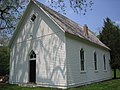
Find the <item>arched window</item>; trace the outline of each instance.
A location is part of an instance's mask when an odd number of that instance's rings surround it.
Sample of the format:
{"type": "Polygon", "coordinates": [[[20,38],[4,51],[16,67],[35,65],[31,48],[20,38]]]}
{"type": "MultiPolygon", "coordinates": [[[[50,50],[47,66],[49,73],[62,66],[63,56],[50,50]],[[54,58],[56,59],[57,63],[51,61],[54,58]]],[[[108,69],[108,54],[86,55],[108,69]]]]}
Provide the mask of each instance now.
{"type": "Polygon", "coordinates": [[[84,71],[85,67],[84,69],[84,52],[83,48],[81,48],[80,53],[80,59],[81,67],[81,71],[84,71]]]}
{"type": "Polygon", "coordinates": [[[30,53],[30,59],[36,58],[36,55],[34,51],[32,50],[30,53]]]}
{"type": "Polygon", "coordinates": [[[97,55],[95,51],[94,53],[94,65],[96,71],[97,69],[97,55]]]}
{"type": "Polygon", "coordinates": [[[105,53],[103,56],[104,68],[105,71],[106,69],[106,62],[105,53]]]}

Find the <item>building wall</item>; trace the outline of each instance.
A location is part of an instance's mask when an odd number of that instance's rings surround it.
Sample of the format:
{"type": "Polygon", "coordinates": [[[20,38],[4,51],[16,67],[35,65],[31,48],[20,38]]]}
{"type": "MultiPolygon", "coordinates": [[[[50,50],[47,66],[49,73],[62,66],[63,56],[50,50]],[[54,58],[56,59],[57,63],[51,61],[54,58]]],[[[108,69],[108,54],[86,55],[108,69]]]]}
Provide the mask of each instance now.
{"type": "Polygon", "coordinates": [[[65,38],[64,34],[58,27],[58,26],[53,23],[38,7],[31,3],[32,7],[29,7],[29,8],[25,17],[19,29],[20,29],[17,36],[15,37],[14,42],[11,48],[10,69],[10,83],[28,83],[29,81],[29,63],[30,57],[29,59],[29,54],[31,50],[35,51],[36,55],[36,83],[41,85],[54,86],[54,87],[58,85],[62,87],[66,86],[66,61],[65,42],[65,38]],[[34,22],[33,23],[30,19],[33,14],[37,15],[36,16],[36,18],[34,22]]]}
{"type": "Polygon", "coordinates": [[[101,80],[111,79],[112,75],[111,77],[111,69],[109,64],[110,62],[109,63],[110,58],[110,54],[109,51],[103,48],[102,48],[99,46],[92,44],[81,39],[76,38],[78,37],[74,37],[71,35],[66,35],[66,55],[67,59],[66,57],[67,67],[67,81],[68,87],[80,86],[81,85],[88,84],[94,82],[103,81],[101,80]],[[81,71],[80,57],[79,53],[81,48],[83,48],[84,49],[85,71],[81,71]],[[97,59],[98,69],[99,70],[95,71],[94,66],[94,51],[95,51],[97,55],[97,59]],[[104,53],[106,57],[106,63],[107,69],[105,72],[104,67],[104,62],[103,57],[104,53]]]}
{"type": "Polygon", "coordinates": [[[53,23],[37,6],[32,3],[31,3],[28,8],[24,19],[20,25],[21,26],[17,29],[21,29],[17,32],[17,34],[11,47],[11,51],[10,56],[11,56],[10,61],[10,83],[15,83],[13,84],[22,83],[28,83],[29,81],[29,59],[30,61],[29,55],[32,49],[36,54],[36,83],[39,85],[45,86],[60,87],[73,86],[71,85],[75,86],[93,82],[98,81],[99,81],[111,78],[111,70],[109,64],[110,57],[109,55],[109,51],[103,49],[99,47],[97,47],[93,45],[80,40],[72,39],[72,36],[68,37],[69,36],[65,37],[64,32],[62,32],[58,26],[53,23]],[[79,52],[81,48],[83,48],[85,52],[85,72],[80,72],[80,67],[79,52]],[[97,73],[94,69],[93,55],[94,51],[96,51],[98,56],[98,70],[97,73]],[[104,54],[106,55],[107,65],[107,71],[103,71],[103,62],[102,55],[104,54]],[[36,16],[36,19],[33,23],[30,19],[33,14],[37,15],[36,16]]]}

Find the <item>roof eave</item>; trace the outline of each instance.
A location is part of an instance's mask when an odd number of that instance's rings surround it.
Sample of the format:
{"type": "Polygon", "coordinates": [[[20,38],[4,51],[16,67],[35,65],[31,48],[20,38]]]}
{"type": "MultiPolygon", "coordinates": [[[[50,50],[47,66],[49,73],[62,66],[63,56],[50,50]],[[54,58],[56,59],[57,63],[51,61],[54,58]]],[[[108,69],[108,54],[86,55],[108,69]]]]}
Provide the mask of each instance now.
{"type": "Polygon", "coordinates": [[[94,44],[101,47],[102,48],[103,48],[110,51],[111,49],[105,45],[105,47],[98,44],[90,41],[81,37],[80,37],[68,32],[65,32],[65,35],[69,35],[69,34],[79,38],[92,44],[94,44]]]}

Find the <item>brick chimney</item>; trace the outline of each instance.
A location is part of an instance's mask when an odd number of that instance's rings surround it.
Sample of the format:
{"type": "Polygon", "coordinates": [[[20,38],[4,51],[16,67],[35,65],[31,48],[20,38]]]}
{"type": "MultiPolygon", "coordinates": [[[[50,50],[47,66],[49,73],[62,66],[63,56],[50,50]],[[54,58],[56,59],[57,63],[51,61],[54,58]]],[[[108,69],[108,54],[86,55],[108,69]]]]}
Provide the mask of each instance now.
{"type": "Polygon", "coordinates": [[[86,23],[83,27],[83,29],[85,36],[88,36],[88,28],[86,23]]]}

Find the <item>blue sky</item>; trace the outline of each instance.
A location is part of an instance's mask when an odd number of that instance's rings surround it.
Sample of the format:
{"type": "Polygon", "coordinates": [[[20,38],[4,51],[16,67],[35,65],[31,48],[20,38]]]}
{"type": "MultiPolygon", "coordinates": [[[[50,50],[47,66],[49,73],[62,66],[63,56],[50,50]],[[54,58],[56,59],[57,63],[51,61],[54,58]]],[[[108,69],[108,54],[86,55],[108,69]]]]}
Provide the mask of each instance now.
{"type": "MultiPolygon", "coordinates": [[[[108,17],[113,21],[117,23],[116,24],[120,26],[120,0],[92,0],[94,4],[92,5],[92,9],[94,10],[90,11],[88,8],[86,15],[78,14],[74,13],[72,9],[69,7],[69,3],[68,0],[65,0],[67,8],[66,9],[66,15],[64,14],[62,14],[69,18],[81,25],[84,26],[82,25],[87,24],[90,30],[94,32],[96,34],[98,34],[99,30],[101,30],[102,26],[103,26],[104,20],[107,16],[108,17]]],[[[50,3],[48,3],[48,0],[37,0],[39,1],[46,5],[50,7],[50,3]]],[[[59,10],[52,8],[57,11],[59,10]]]]}

